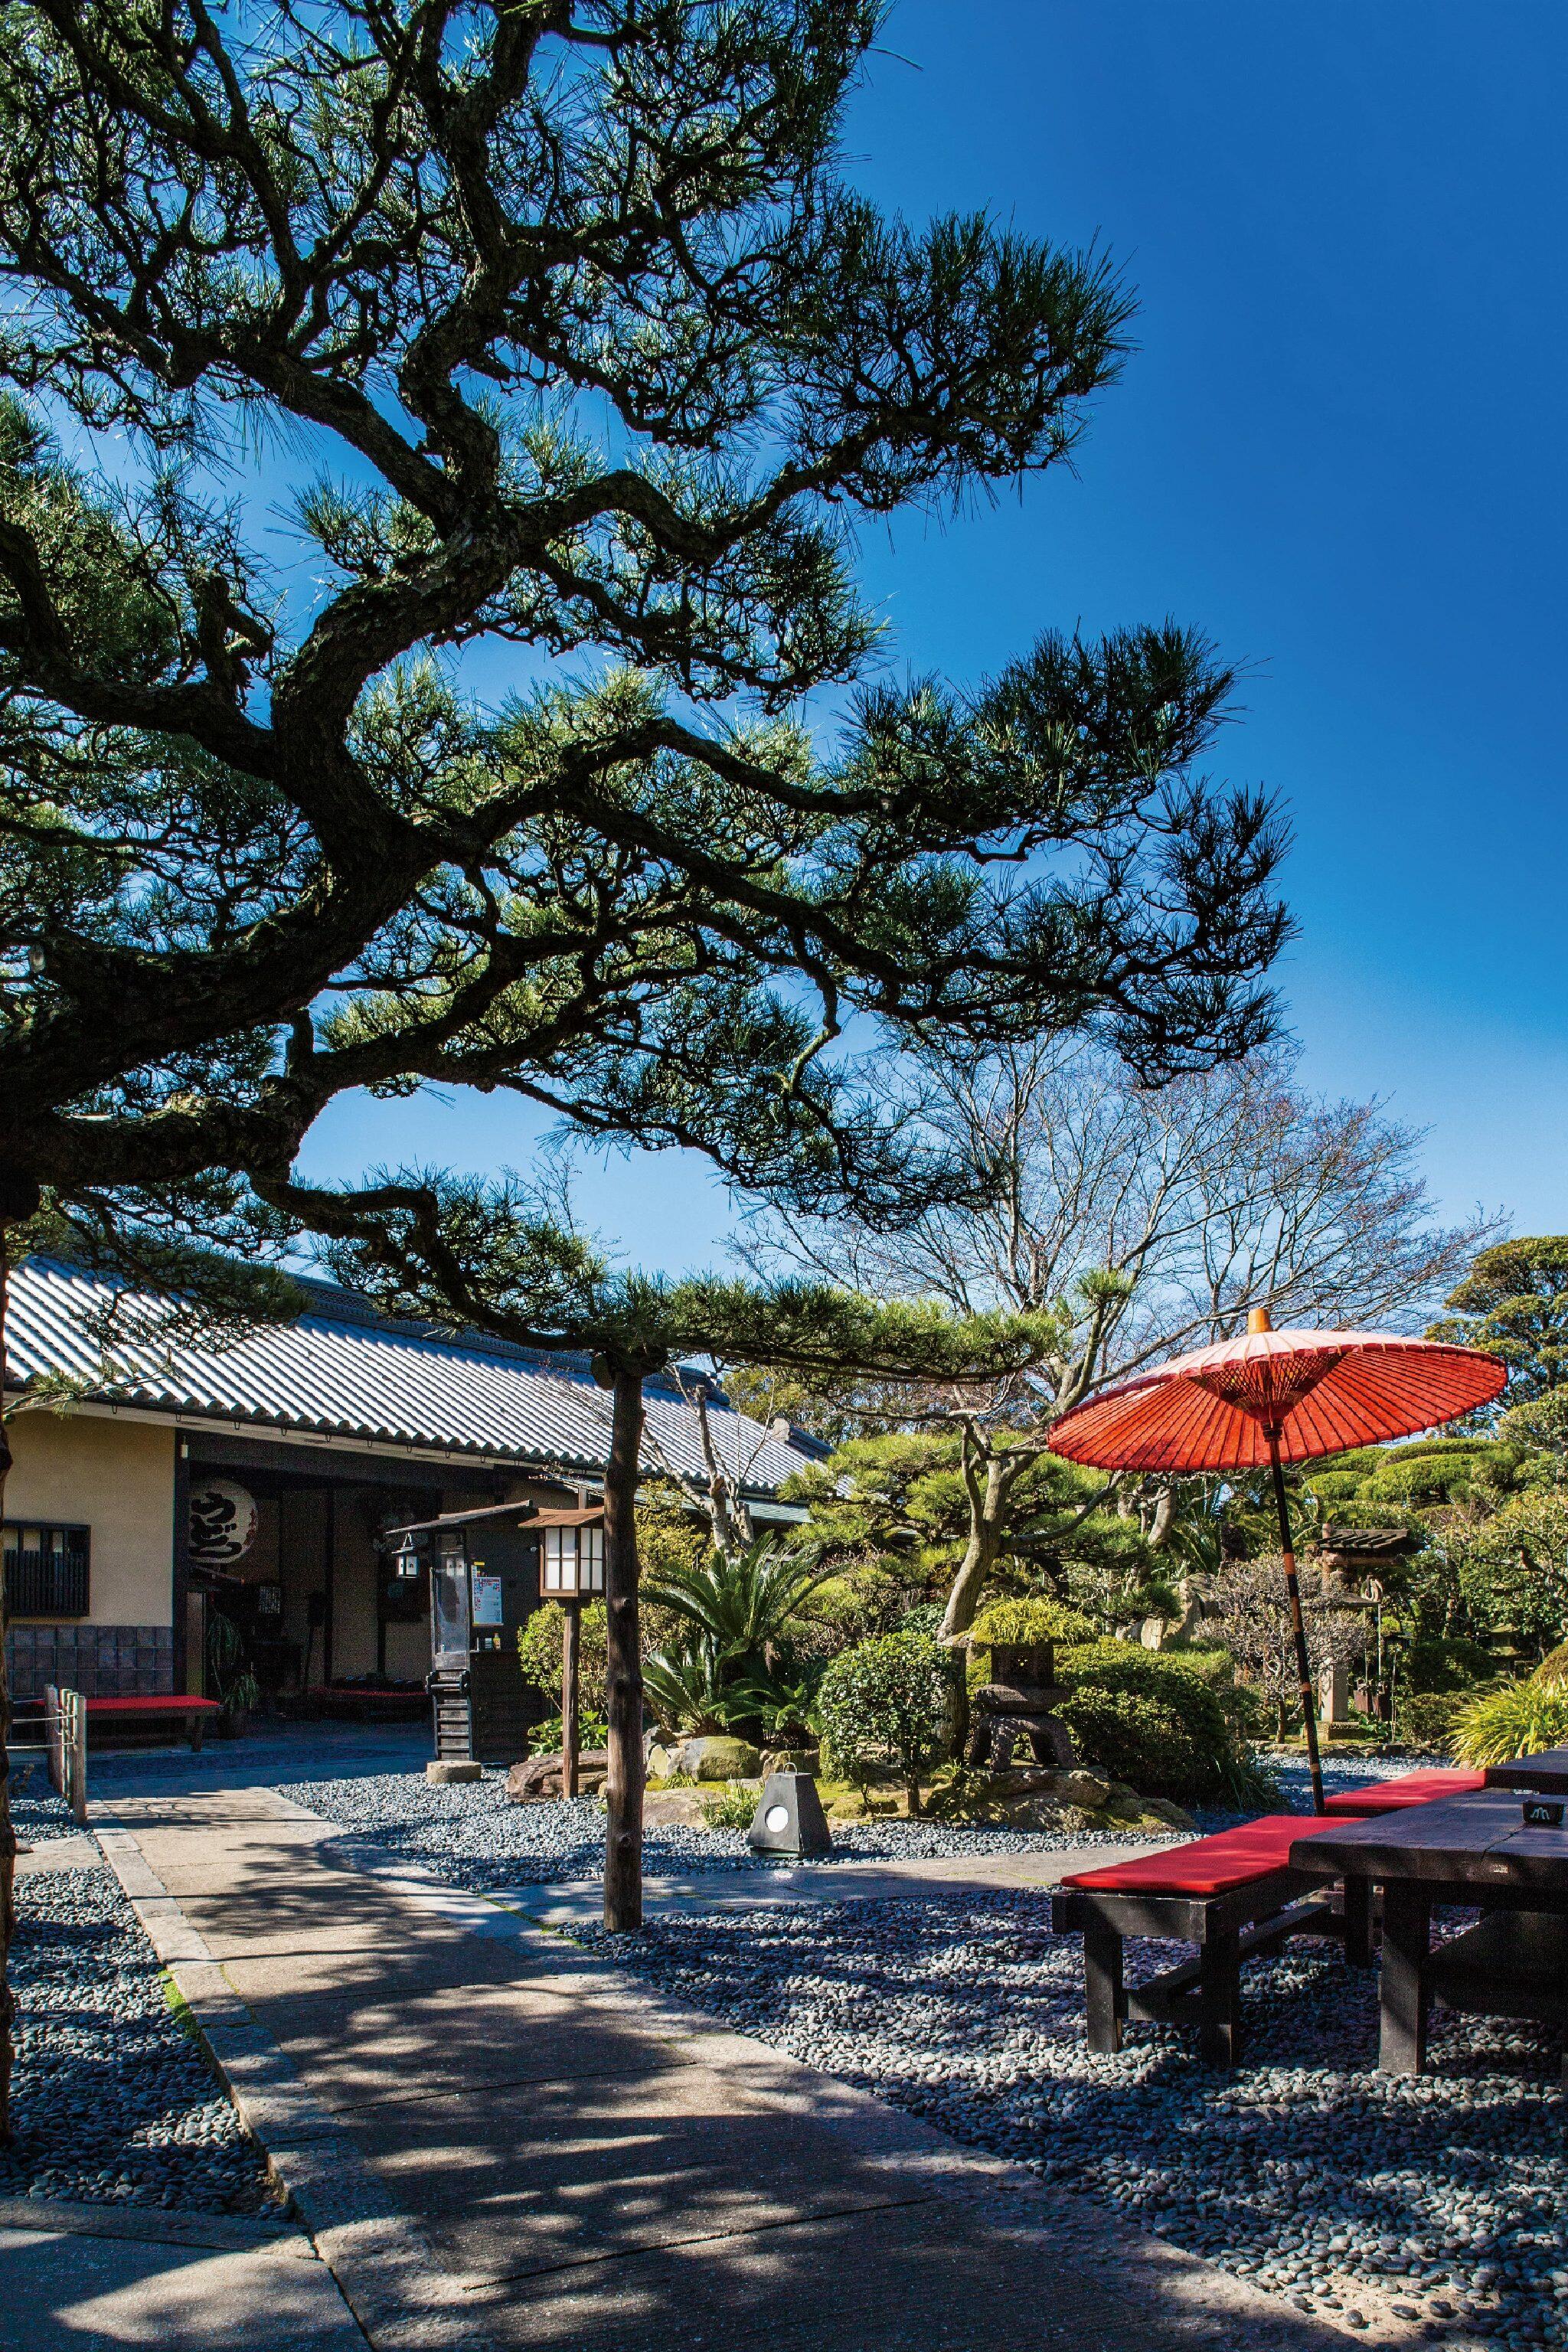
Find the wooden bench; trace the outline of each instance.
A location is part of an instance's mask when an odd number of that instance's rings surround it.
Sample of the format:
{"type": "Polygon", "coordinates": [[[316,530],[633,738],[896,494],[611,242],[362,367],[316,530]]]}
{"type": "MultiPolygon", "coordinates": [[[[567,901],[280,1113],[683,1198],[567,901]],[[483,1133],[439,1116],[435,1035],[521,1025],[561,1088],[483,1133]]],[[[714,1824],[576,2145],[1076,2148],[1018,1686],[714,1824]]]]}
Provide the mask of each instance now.
{"type": "Polygon", "coordinates": [[[1052,1927],[1057,1933],[1081,1933],[1084,1940],[1088,2043],[1095,2054],[1112,2054],[1121,2049],[1123,2021],[1131,2018],[1165,2023],[1196,2023],[1203,2059],[1219,2067],[1235,2065],[1239,2045],[1239,1976],[1242,1960],[1276,1948],[1291,1934],[1344,1935],[1345,1915],[1318,1879],[1288,1864],[1291,1844],[1333,1824],[1276,1814],[1162,1853],[1067,1877],[1052,1901],[1052,1927]],[[1123,1939],[1129,1936],[1184,1941],[1197,1946],[1197,1958],[1133,1989],[1123,1983],[1123,1939]]]}
{"type": "Polygon", "coordinates": [[[89,1738],[94,1725],[107,1726],[116,1720],[155,1728],[165,1723],[182,1722],[193,1751],[200,1752],[206,1722],[221,1711],[217,1702],[209,1698],[183,1695],[89,1697],[85,1702],[89,1738]]]}
{"type": "Polygon", "coordinates": [[[1344,1790],[1326,1799],[1325,1813],[1333,1818],[1366,1818],[1474,1792],[1486,1785],[1487,1775],[1481,1769],[1426,1768],[1344,1790]]]}

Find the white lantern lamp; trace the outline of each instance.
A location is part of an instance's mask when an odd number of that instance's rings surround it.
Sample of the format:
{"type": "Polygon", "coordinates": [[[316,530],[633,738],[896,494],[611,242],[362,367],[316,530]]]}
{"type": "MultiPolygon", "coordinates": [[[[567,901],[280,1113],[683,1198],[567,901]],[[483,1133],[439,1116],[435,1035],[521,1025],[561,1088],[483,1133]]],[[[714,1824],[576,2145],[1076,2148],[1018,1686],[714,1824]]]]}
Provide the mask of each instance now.
{"type": "Polygon", "coordinates": [[[580,1709],[580,1620],[583,1602],[605,1591],[604,1509],[599,1506],[570,1510],[544,1510],[536,1515],[540,1536],[540,1598],[557,1601],[563,1613],[562,1705],[562,1786],[563,1798],[577,1796],[580,1709]]]}
{"type": "Polygon", "coordinates": [[[603,1512],[541,1515],[541,1597],[558,1600],[579,1599],[603,1595],[605,1589],[603,1512]]]}

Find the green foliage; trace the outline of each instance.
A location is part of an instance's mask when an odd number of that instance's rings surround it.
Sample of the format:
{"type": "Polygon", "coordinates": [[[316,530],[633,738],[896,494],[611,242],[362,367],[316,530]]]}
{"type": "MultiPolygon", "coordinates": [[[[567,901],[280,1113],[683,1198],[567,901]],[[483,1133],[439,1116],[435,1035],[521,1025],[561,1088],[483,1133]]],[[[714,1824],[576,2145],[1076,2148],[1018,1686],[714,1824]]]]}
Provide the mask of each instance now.
{"type": "Polygon", "coordinates": [[[1148,1792],[1194,1801],[1223,1793],[1240,1761],[1226,1711],[1211,1684],[1172,1654],[1146,1652],[1130,1643],[1104,1641],[1064,1649],[1057,1665],[1068,1694],[1058,1708],[1084,1757],[1148,1792]]]}
{"type": "Polygon", "coordinates": [[[1069,1730],[1079,1758],[1148,1794],[1159,1794],[1183,1800],[1214,1793],[1215,1772],[1194,1741],[1179,1712],[1168,1703],[1164,1694],[1085,1682],[1058,1703],[1058,1713],[1069,1730]]]}
{"type": "MultiPolygon", "coordinates": [[[[893,683],[880,620],[853,578],[857,519],[942,509],[1065,460],[1126,353],[1130,298],[1103,257],[1032,240],[977,213],[919,226],[882,217],[844,181],[839,119],[879,32],[872,1],[476,10],[462,17],[339,0],[268,12],[89,0],[73,12],[1,10],[0,266],[15,293],[0,328],[0,890],[9,1213],[43,1185],[66,1210],[127,1228],[162,1209],[210,1231],[239,1212],[202,1193],[230,1177],[405,1293],[417,1255],[461,1296],[476,1262],[509,1260],[471,1311],[627,1350],[724,1323],[741,1354],[808,1381],[886,1369],[861,1308],[763,1310],[718,1284],[651,1303],[536,1217],[521,1247],[510,1202],[409,1171],[363,1189],[357,1224],[331,1191],[288,1181],[302,1136],[336,1094],[519,1087],[594,1136],[695,1149],[736,1182],[813,1211],[847,1198],[881,1216],[972,1196],[974,1171],[929,1124],[874,1111],[844,1039],[980,1046],[1101,1024],[1144,1078],[1244,1052],[1274,1024],[1262,981],[1287,931],[1273,879],[1285,843],[1263,797],[1211,784],[1205,767],[1235,681],[1205,640],[1173,624],[1044,638],[973,691],[893,683]],[[847,713],[831,741],[798,716],[824,691],[847,713]],[[498,709],[486,684],[500,653],[529,684],[498,709]],[[367,1223],[385,1215],[405,1264],[381,1265],[367,1223]]],[[[900,1353],[934,1338],[933,1309],[898,1307],[900,1353]]]]}
{"type": "Polygon", "coordinates": [[[696,1570],[709,1549],[710,1539],[707,1525],[694,1517],[679,1486],[670,1478],[658,1477],[647,1479],[637,1491],[636,1516],[638,1555],[646,1580],[696,1570]]]}
{"type": "Polygon", "coordinates": [[[702,1796],[701,1808],[710,1827],[716,1829],[747,1829],[755,1816],[758,1800],[756,1792],[736,1783],[730,1783],[702,1796]]]}
{"type": "Polygon", "coordinates": [[[748,1730],[772,1741],[805,1727],[814,1677],[794,1655],[789,1635],[802,1608],[820,1580],[820,1570],[772,1539],[763,1538],[730,1560],[710,1548],[690,1559],[676,1559],[644,1580],[644,1597],[675,1627],[676,1640],[644,1661],[645,1693],[666,1732],[748,1730]]]}
{"type": "MultiPolygon", "coordinates": [[[[969,1538],[970,1503],[961,1467],[961,1440],[956,1433],[916,1429],[853,1439],[788,1483],[784,1495],[809,1507],[813,1540],[835,1565],[854,1575],[902,1582],[905,1596],[945,1593],[969,1538]]],[[[1103,1475],[1046,1453],[1020,1472],[1010,1490],[998,1579],[1019,1587],[1044,1580],[1119,1594],[1146,1575],[1152,1557],[1136,1519],[1087,1507],[1104,1488],[1103,1475]]]]}
{"type": "Polygon", "coordinates": [[[649,1602],[675,1614],[723,1657],[749,1661],[762,1658],[783,1638],[789,1624],[821,1578],[821,1570],[771,1538],[763,1537],[729,1561],[712,1549],[706,1549],[692,1562],[645,1576],[644,1593],[649,1602]]]}
{"type": "Polygon", "coordinates": [[[816,1696],[816,1721],[835,1769],[861,1782],[869,1768],[880,1765],[896,1769],[910,1792],[911,1811],[919,1811],[919,1777],[943,1756],[950,1732],[952,1694],[952,1654],[926,1634],[904,1633],[876,1637],[844,1654],[828,1666],[816,1696]]]}
{"type": "Polygon", "coordinates": [[[970,1632],[971,1645],[977,1648],[992,1643],[1026,1644],[1049,1640],[1058,1644],[1082,1644],[1095,1641],[1099,1630],[1088,1614],[1045,1597],[1026,1597],[994,1601],[978,1615],[970,1632]]]}
{"type": "MultiPolygon", "coordinates": [[[[518,1633],[518,1648],[523,1679],[560,1704],[562,1694],[564,1612],[557,1601],[547,1601],[531,1613],[518,1633]]],[[[582,1605],[579,1637],[579,1692],[590,1701],[603,1695],[606,1670],[607,1639],[606,1612],[603,1601],[590,1601],[582,1605]]]]}
{"type": "Polygon", "coordinates": [[[996,1600],[979,1614],[971,1629],[965,1676],[969,1688],[978,1687],[990,1678],[989,1647],[992,1643],[1025,1645],[1047,1640],[1058,1645],[1090,1643],[1097,1638],[1099,1630],[1088,1614],[1041,1596],[996,1600]]]}
{"type": "Polygon", "coordinates": [[[1531,1488],[1510,1497],[1481,1525],[1453,1538],[1460,1591],[1479,1626],[1513,1633],[1544,1649],[1560,1642],[1568,1632],[1568,1487],[1531,1488]]]}
{"type": "Polygon", "coordinates": [[[1233,1654],[1223,1646],[1194,1642],[1169,1647],[1154,1654],[1195,1675],[1219,1693],[1235,1681],[1236,1662],[1233,1654]]]}
{"type": "Polygon", "coordinates": [[[1396,1696],[1392,1729],[1397,1744],[1421,1752],[1452,1755],[1456,1730],[1459,1719],[1474,1702],[1462,1691],[1437,1691],[1420,1693],[1405,1688],[1396,1696]]]}
{"type": "Polygon", "coordinates": [[[1460,1762],[1481,1766],[1504,1762],[1516,1756],[1538,1752],[1568,1742],[1568,1689],[1556,1683],[1544,1685],[1532,1678],[1488,1694],[1471,1702],[1458,1715],[1452,1729],[1453,1751],[1460,1762]]]}
{"type": "Polygon", "coordinates": [[[1411,1694],[1458,1693],[1491,1678],[1498,1669],[1494,1655],[1479,1643],[1459,1637],[1419,1633],[1405,1650],[1405,1678],[1411,1694]]]}
{"type": "Polygon", "coordinates": [[[1430,1328],[1431,1337],[1481,1349],[1502,1359],[1509,1370],[1508,1395],[1511,1406],[1542,1397],[1568,1381],[1568,1236],[1520,1237],[1479,1253],[1471,1272],[1447,1298],[1449,1316],[1430,1328]]]}

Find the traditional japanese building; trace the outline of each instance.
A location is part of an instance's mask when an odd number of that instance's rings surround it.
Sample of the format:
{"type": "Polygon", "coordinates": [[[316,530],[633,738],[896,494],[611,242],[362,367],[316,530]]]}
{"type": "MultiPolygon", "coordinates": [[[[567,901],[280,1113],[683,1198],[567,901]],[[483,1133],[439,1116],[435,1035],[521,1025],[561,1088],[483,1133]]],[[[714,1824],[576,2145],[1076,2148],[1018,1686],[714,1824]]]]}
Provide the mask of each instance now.
{"type": "MultiPolygon", "coordinates": [[[[608,1403],[584,1359],[546,1356],[476,1335],[458,1339],[384,1318],[350,1291],[305,1280],[306,1312],[293,1324],[257,1330],[226,1349],[192,1344],[171,1328],[172,1301],[117,1291],[105,1278],[58,1259],[33,1258],[12,1274],[6,1335],[5,1396],[15,1465],[6,1486],[3,1538],[11,1617],[5,1645],[14,1696],[26,1699],[59,1682],[94,1696],[204,1690],[209,1669],[208,1622],[219,1613],[238,1628],[264,1689],[283,1698],[387,1684],[419,1687],[429,1663],[428,1594],[422,1580],[395,1573],[379,1541],[382,1529],[449,1512],[528,1498],[551,1507],[587,1501],[600,1491],[610,1436],[608,1403]],[[130,1309],[128,1336],[103,1330],[103,1311],[117,1298],[130,1309]]],[[[771,1429],[733,1412],[721,1397],[707,1412],[714,1446],[761,1523],[799,1516],[777,1501],[777,1487],[821,1450],[776,1423],[771,1429]]],[[[703,1472],[699,1416],[674,1380],[649,1380],[644,1471],[703,1472]]]]}

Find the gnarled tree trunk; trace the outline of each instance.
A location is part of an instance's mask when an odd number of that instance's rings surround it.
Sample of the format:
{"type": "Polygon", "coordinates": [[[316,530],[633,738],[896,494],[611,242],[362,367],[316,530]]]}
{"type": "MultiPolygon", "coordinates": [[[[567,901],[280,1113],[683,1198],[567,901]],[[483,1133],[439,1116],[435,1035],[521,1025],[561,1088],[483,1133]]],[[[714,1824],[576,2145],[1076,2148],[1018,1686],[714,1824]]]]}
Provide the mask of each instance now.
{"type": "Polygon", "coordinates": [[[1002,1550],[1007,1514],[1014,1486],[1021,1472],[1037,1457],[1032,1450],[999,1452],[987,1447],[982,1455],[967,1429],[963,1435],[963,1473],[969,1500],[970,1526],[965,1549],[953,1580],[938,1639],[954,1644],[967,1633],[976,1615],[982,1592],[1002,1550]]]}

